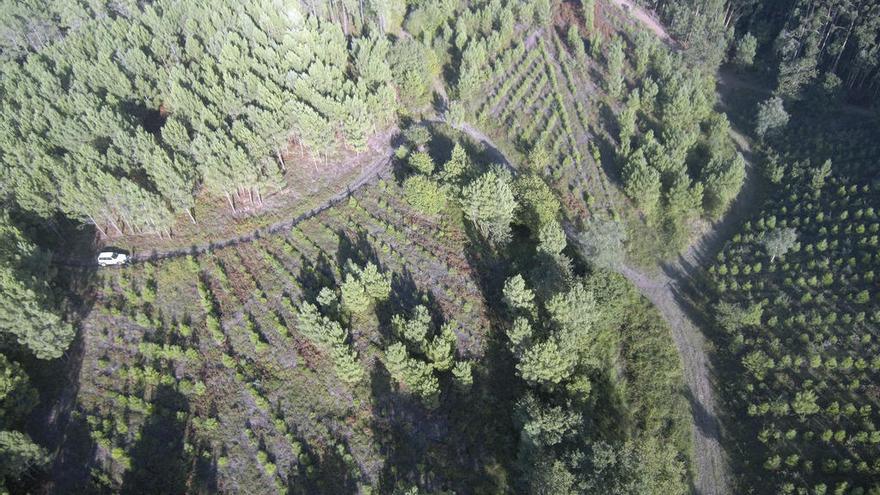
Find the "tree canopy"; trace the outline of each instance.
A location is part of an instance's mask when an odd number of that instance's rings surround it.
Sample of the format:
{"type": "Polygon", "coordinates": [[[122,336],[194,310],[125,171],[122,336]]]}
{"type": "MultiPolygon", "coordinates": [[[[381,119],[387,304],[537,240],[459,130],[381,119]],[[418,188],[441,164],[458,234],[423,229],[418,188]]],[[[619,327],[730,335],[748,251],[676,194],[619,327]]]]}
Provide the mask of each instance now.
{"type": "Polygon", "coordinates": [[[72,1],[41,10],[34,4],[12,10],[22,20],[29,14],[63,28],[29,45],[26,32],[12,36],[14,57],[6,61],[0,89],[0,141],[3,145],[0,193],[23,209],[44,217],[59,213],[113,232],[167,232],[178,214],[191,213],[195,196],[201,191],[227,199],[233,210],[238,202],[260,203],[262,195],[283,188],[284,154],[290,140],[297,140],[319,161],[341,145],[364,151],[367,137],[393,120],[396,108],[387,40],[375,35],[350,42],[340,25],[308,15],[289,3],[284,13],[270,2],[189,2],[159,1],[115,11],[110,4],[92,10],[72,1]]]}

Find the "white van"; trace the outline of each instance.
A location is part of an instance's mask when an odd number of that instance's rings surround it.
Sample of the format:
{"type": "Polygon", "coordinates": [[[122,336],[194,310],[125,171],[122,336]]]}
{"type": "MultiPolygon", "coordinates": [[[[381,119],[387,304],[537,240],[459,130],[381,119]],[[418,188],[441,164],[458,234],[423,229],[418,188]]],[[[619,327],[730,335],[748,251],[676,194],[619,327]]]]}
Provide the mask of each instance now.
{"type": "Polygon", "coordinates": [[[113,251],[103,251],[97,256],[97,261],[98,265],[104,267],[104,266],[121,265],[127,263],[130,257],[125,253],[113,251]]]}

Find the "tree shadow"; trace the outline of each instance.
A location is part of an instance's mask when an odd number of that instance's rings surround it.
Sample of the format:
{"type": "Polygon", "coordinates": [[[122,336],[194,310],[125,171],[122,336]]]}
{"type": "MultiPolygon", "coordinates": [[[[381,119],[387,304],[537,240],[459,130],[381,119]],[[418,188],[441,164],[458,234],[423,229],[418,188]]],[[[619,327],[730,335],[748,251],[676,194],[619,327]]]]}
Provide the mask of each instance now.
{"type": "MultiPolygon", "coordinates": [[[[449,101],[442,96],[439,92],[435,91],[434,90],[432,100],[432,107],[436,115],[444,115],[448,111],[449,107],[449,101]]],[[[452,74],[451,70],[448,69],[443,71],[446,74],[452,74]]],[[[450,78],[445,80],[451,80],[450,78]]]]}
{"type": "Polygon", "coordinates": [[[158,385],[152,403],[155,410],[146,420],[140,433],[140,439],[129,452],[131,467],[125,474],[120,492],[124,494],[157,493],[185,493],[187,489],[188,467],[191,461],[188,454],[184,452],[184,443],[187,436],[185,423],[180,421],[175,414],[179,411],[188,411],[189,405],[186,397],[169,385],[158,385]]]}
{"type": "Polygon", "coordinates": [[[504,312],[501,304],[502,298],[502,289],[510,268],[510,262],[506,257],[505,250],[494,247],[480,234],[470,222],[464,222],[464,231],[468,241],[465,246],[464,254],[471,271],[476,277],[476,284],[480,291],[488,309],[494,317],[503,318],[504,312]]]}
{"type": "Polygon", "coordinates": [[[442,308],[432,291],[420,289],[417,285],[412,273],[406,266],[399,272],[395,272],[392,277],[392,294],[389,299],[390,309],[399,312],[411,312],[416,306],[421,305],[427,308],[434,324],[438,326],[443,323],[444,318],[442,308]]]}
{"type": "MultiPolygon", "coordinates": [[[[303,453],[310,461],[307,466],[298,461],[295,467],[295,472],[288,473],[287,489],[288,493],[305,495],[318,494],[339,494],[358,493],[357,486],[357,481],[352,475],[349,467],[346,463],[342,453],[329,447],[322,450],[320,452],[303,440],[299,440],[303,453]]],[[[345,451],[349,450],[348,443],[344,441],[337,445],[343,445],[345,451]]]]}
{"type": "Polygon", "coordinates": [[[408,416],[407,412],[415,410],[416,406],[412,398],[397,392],[391,376],[383,366],[377,363],[371,372],[370,382],[373,411],[371,422],[371,429],[374,433],[377,446],[384,462],[379,478],[380,493],[390,493],[399,482],[415,484],[421,477],[417,470],[418,461],[424,458],[424,438],[406,433],[403,417],[408,416]]]}
{"type": "Polygon", "coordinates": [[[313,261],[303,256],[300,257],[300,268],[299,273],[295,278],[302,291],[302,297],[304,301],[314,301],[323,287],[335,285],[335,274],[329,258],[326,253],[322,251],[318,254],[317,258],[313,261]]]}
{"type": "Polygon", "coordinates": [[[89,471],[84,463],[85,459],[93,459],[96,449],[95,443],[90,434],[90,428],[83,416],[73,414],[80,385],[78,378],[83,362],[85,347],[80,334],[62,358],[48,363],[38,362],[43,366],[36,366],[36,359],[32,371],[28,371],[29,376],[40,392],[41,402],[29,415],[26,430],[34,441],[49,450],[57,452],[52,465],[36,480],[34,484],[50,483],[58,493],[74,493],[86,490],[89,484],[89,471]]]}
{"type": "MultiPolygon", "coordinates": [[[[506,465],[505,456],[515,452],[517,434],[507,415],[498,412],[512,409],[512,402],[503,404],[495,400],[487,400],[486,392],[495,392],[494,383],[487,383],[481,375],[476,375],[473,387],[469,392],[454,390],[447,379],[441,379],[442,396],[441,405],[435,410],[428,409],[415,397],[400,391],[384,367],[378,364],[371,373],[371,390],[374,413],[371,422],[371,427],[384,462],[379,478],[379,493],[390,493],[398,489],[417,487],[428,492],[477,493],[496,493],[504,491],[488,473],[489,467],[503,460],[506,465]]],[[[502,395],[515,393],[516,387],[499,387],[502,395]]]]}
{"type": "MultiPolygon", "coordinates": [[[[617,152],[617,145],[611,141],[605,134],[593,133],[593,142],[599,150],[601,159],[598,165],[606,175],[611,182],[621,188],[624,186],[620,172],[622,166],[618,163],[617,152]]],[[[608,120],[617,118],[610,112],[607,106],[602,106],[600,110],[600,119],[608,120]]]]}
{"type": "Polygon", "coordinates": [[[381,266],[377,252],[370,241],[365,230],[359,229],[352,239],[350,233],[342,229],[338,229],[336,233],[339,240],[336,256],[338,266],[343,267],[350,261],[359,266],[364,266],[368,263],[372,263],[377,266],[381,266]]]}
{"type": "MultiPolygon", "coordinates": [[[[40,403],[26,418],[25,430],[36,443],[57,454],[51,464],[33,480],[34,486],[50,481],[59,493],[74,493],[89,485],[89,471],[83,467],[83,459],[93,459],[96,445],[89,434],[89,428],[84,419],[73,414],[76,408],[80,384],[79,377],[83,364],[85,349],[81,323],[91,312],[97,301],[96,287],[98,279],[97,266],[90,262],[60,269],[52,284],[60,293],[62,302],[60,311],[67,316],[67,322],[74,326],[76,334],[69,347],[60,358],[50,361],[37,360],[31,353],[15,345],[5,351],[8,356],[20,362],[34,386],[39,391],[40,403]]],[[[91,247],[75,246],[75,256],[92,258],[91,247]]],[[[65,235],[66,229],[58,235],[65,235]]]]}
{"type": "Polygon", "coordinates": [[[438,168],[450,160],[455,143],[455,140],[446,133],[438,131],[432,127],[432,136],[431,140],[428,144],[429,152],[438,168]]]}
{"type": "MultiPolygon", "coordinates": [[[[401,390],[380,362],[371,371],[372,418],[370,427],[384,462],[379,478],[379,492],[384,493],[414,487],[431,492],[448,491],[459,493],[498,493],[506,490],[504,471],[513,469],[518,436],[509,414],[522,388],[515,374],[514,364],[503,342],[493,337],[496,333],[489,335],[486,359],[481,359],[475,368],[473,385],[467,390],[456,388],[449,372],[438,373],[442,399],[436,409],[429,409],[416,397],[401,390]]],[[[432,293],[420,290],[410,270],[404,269],[392,277],[392,296],[379,307],[380,328],[386,339],[391,338],[390,319],[393,314],[408,314],[419,304],[427,306],[437,329],[443,320],[442,310],[432,293]]],[[[493,263],[491,255],[475,255],[487,263],[493,263]]],[[[502,271],[497,280],[504,280],[502,271]]],[[[493,289],[500,294],[500,286],[493,289]]]]}
{"type": "Polygon", "coordinates": [[[722,67],[719,71],[716,88],[719,97],[717,105],[718,109],[726,114],[734,129],[753,129],[758,103],[770,97],[772,93],[770,86],[771,82],[761,80],[757,77],[741,72],[737,72],[728,67],[722,67]]]}
{"type": "Polygon", "coordinates": [[[688,387],[685,391],[685,395],[689,403],[694,420],[694,423],[701,434],[706,437],[717,441],[721,441],[721,436],[720,434],[721,428],[719,420],[717,416],[706,409],[705,405],[695,396],[692,390],[688,387]]]}

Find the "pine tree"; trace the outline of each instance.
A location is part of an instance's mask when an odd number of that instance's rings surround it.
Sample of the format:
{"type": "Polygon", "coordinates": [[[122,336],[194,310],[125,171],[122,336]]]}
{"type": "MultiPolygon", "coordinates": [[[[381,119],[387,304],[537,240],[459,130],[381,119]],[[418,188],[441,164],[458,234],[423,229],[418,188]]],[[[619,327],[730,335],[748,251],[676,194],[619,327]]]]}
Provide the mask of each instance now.
{"type": "Polygon", "coordinates": [[[521,377],[528,382],[547,386],[551,388],[570,378],[574,370],[576,362],[575,357],[554,340],[547,340],[530,346],[525,349],[517,365],[517,369],[521,377]]]}
{"type": "Polygon", "coordinates": [[[347,347],[341,346],[334,346],[331,352],[335,372],[339,379],[349,385],[354,385],[361,382],[365,376],[365,371],[358,361],[356,353],[347,347]]]}
{"type": "Polygon", "coordinates": [[[742,362],[744,368],[748,371],[759,381],[763,381],[768,371],[772,370],[775,366],[775,361],[761,350],[755,350],[743,357],[742,362]]]}
{"type": "Polygon", "coordinates": [[[558,406],[547,406],[530,392],[516,403],[515,419],[522,429],[526,441],[530,444],[530,448],[543,447],[548,447],[559,444],[565,438],[574,434],[583,421],[582,417],[577,412],[558,406]]]}
{"type": "Polygon", "coordinates": [[[462,58],[457,88],[458,90],[458,98],[465,100],[472,98],[484,83],[486,72],[484,68],[488,61],[488,55],[486,46],[484,41],[480,40],[471,40],[462,54],[462,58]]]}
{"type": "Polygon", "coordinates": [[[802,88],[811,83],[818,73],[817,69],[819,54],[819,32],[809,33],[804,41],[793,33],[783,32],[777,41],[777,55],[781,61],[778,68],[776,94],[789,98],[797,98],[801,96],[802,88]]]}
{"type": "Polygon", "coordinates": [[[49,255],[42,252],[21,233],[12,223],[8,215],[4,213],[0,215],[0,332],[11,336],[40,359],[52,359],[60,357],[67,348],[74,337],[72,325],[63,321],[57,312],[49,283],[52,277],[49,255]]]}
{"type": "Polygon", "coordinates": [[[353,44],[354,50],[354,67],[361,79],[368,85],[376,86],[386,84],[392,79],[392,72],[387,60],[390,48],[390,44],[386,38],[375,35],[356,39],[353,44]]]}
{"type": "Polygon", "coordinates": [[[367,263],[363,268],[349,261],[346,265],[346,275],[340,288],[342,305],[344,309],[352,315],[362,316],[372,309],[375,304],[388,299],[391,289],[391,278],[389,273],[381,273],[373,263],[367,263]]]}
{"type": "Polygon", "coordinates": [[[702,172],[701,181],[704,186],[703,193],[705,209],[709,215],[715,218],[719,218],[739,191],[745,178],[745,161],[740,153],[736,153],[732,159],[726,160],[713,158],[702,172]]]}
{"type": "Polygon", "coordinates": [[[392,325],[398,337],[409,344],[418,352],[423,352],[427,349],[431,323],[431,317],[426,307],[422,305],[418,305],[413,309],[411,318],[406,318],[401,315],[394,315],[392,318],[392,325]]]}
{"type": "Polygon", "coordinates": [[[466,218],[471,222],[486,239],[495,244],[505,244],[511,237],[511,224],[517,209],[517,205],[508,175],[494,171],[489,171],[479,177],[465,187],[462,193],[462,208],[466,218]]]}
{"type": "Polygon", "coordinates": [[[538,234],[539,243],[538,247],[538,251],[546,253],[553,257],[559,256],[565,248],[567,244],[565,233],[561,226],[558,222],[553,221],[542,226],[538,234]]]}
{"type": "Polygon", "coordinates": [[[813,191],[817,192],[820,191],[825,184],[826,179],[831,175],[832,163],[830,159],[824,161],[822,165],[812,170],[812,176],[810,181],[810,185],[813,191]]]}
{"type": "MultiPolygon", "coordinates": [[[[16,431],[0,431],[0,480],[6,479],[10,480],[18,478],[32,468],[46,465],[49,461],[49,457],[46,451],[33,442],[27,435],[16,431]]],[[[4,485],[0,483],[0,489],[4,485]]]]}
{"type": "Polygon", "coordinates": [[[337,322],[332,320],[326,316],[321,315],[316,306],[308,302],[304,302],[299,306],[298,319],[298,328],[300,332],[310,340],[320,347],[327,349],[344,345],[348,338],[348,332],[337,322]]]}
{"type": "Polygon", "coordinates": [[[665,194],[665,203],[667,214],[677,223],[681,223],[697,214],[701,211],[703,203],[703,185],[700,183],[692,183],[691,179],[684,173],[680,173],[674,178],[665,194]]]}
{"type": "Polygon", "coordinates": [[[620,143],[618,152],[620,156],[625,157],[629,155],[631,148],[631,141],[636,131],[637,112],[640,106],[640,100],[639,91],[635,90],[630,95],[624,108],[618,116],[619,139],[620,143]]]}
{"type": "Polygon", "coordinates": [[[404,196],[408,204],[423,214],[434,216],[439,214],[445,210],[447,202],[447,198],[443,188],[435,181],[423,175],[413,175],[404,180],[403,186],[404,196]]]}
{"type": "Polygon", "coordinates": [[[627,236],[625,228],[620,222],[595,217],[591,217],[587,222],[583,231],[578,238],[580,250],[587,261],[594,267],[614,270],[622,265],[626,251],[625,246],[627,236]]]}
{"type": "Polygon", "coordinates": [[[561,208],[561,204],[552,190],[542,178],[533,174],[518,176],[514,183],[515,198],[518,205],[518,216],[519,222],[528,227],[535,237],[544,225],[558,222],[561,208]]]}
{"type": "Polygon", "coordinates": [[[39,398],[36,390],[30,385],[28,377],[20,365],[16,361],[11,361],[4,355],[0,354],[0,426],[9,425],[25,416],[37,405],[39,398]]]}
{"type": "Polygon", "coordinates": [[[435,336],[428,345],[425,353],[435,370],[440,371],[447,371],[451,369],[455,363],[454,360],[454,355],[457,339],[453,330],[454,324],[449,321],[441,327],[439,334],[435,336]]]}
{"type": "Polygon", "coordinates": [[[472,167],[470,159],[465,150],[460,143],[456,143],[452,151],[450,159],[444,165],[442,171],[438,174],[443,182],[456,184],[472,167]]]}
{"type": "Polygon", "coordinates": [[[763,235],[761,241],[768,253],[771,257],[770,262],[772,263],[777,257],[784,256],[794,245],[797,239],[797,233],[795,228],[785,228],[775,229],[763,235]]]}
{"type": "Polygon", "coordinates": [[[820,411],[820,407],[816,402],[817,398],[816,394],[811,390],[798,391],[791,403],[792,411],[803,419],[807,416],[815,414],[820,411]]]}
{"type": "Polygon", "coordinates": [[[606,90],[611,97],[618,98],[622,95],[625,80],[624,75],[625,50],[624,41],[620,38],[615,36],[610,43],[607,54],[606,67],[607,67],[606,90]]]}
{"type": "Polygon", "coordinates": [[[531,290],[527,288],[525,281],[521,275],[518,274],[507,279],[504,285],[503,291],[504,301],[512,311],[522,311],[530,314],[535,308],[534,300],[535,296],[531,290]]]}
{"type": "Polygon", "coordinates": [[[633,62],[636,77],[640,79],[646,75],[652,52],[655,48],[654,44],[656,39],[646,30],[638,30],[634,39],[633,62]]]}
{"type": "Polygon", "coordinates": [[[750,33],[745,33],[737,42],[733,59],[733,63],[744,68],[751,67],[754,62],[757,48],[757,39],[750,33]]]}
{"type": "Polygon", "coordinates": [[[642,150],[638,149],[631,154],[624,167],[623,174],[626,193],[641,209],[649,219],[655,216],[658,208],[661,191],[660,175],[657,170],[649,166],[642,150]]]}
{"type": "Polygon", "coordinates": [[[511,326],[506,332],[511,345],[511,350],[517,357],[521,357],[524,350],[531,347],[534,335],[534,331],[528,319],[524,317],[517,317],[511,326]]]}
{"type": "MultiPolygon", "coordinates": [[[[357,354],[348,343],[349,333],[341,324],[320,313],[315,305],[304,301],[300,306],[297,315],[299,331],[321,350],[329,355],[332,361],[337,377],[348,385],[354,385],[362,381],[365,376],[365,372],[357,358],[357,354]]],[[[329,303],[327,293],[322,291],[324,301],[329,303]]]]}
{"type": "Polygon", "coordinates": [[[431,175],[435,169],[435,165],[430,155],[424,152],[417,152],[410,155],[408,159],[408,165],[416,172],[426,175],[431,175]]]}
{"type": "Polygon", "coordinates": [[[595,0],[585,0],[581,3],[584,19],[584,23],[587,34],[592,40],[592,36],[595,31],[595,0]]]}
{"type": "Polygon", "coordinates": [[[573,56],[581,63],[586,63],[586,54],[583,40],[576,24],[571,24],[568,29],[566,38],[567,42],[573,53],[573,56]]]}
{"type": "Polygon", "coordinates": [[[789,116],[784,107],[781,97],[773,97],[759,104],[756,120],[756,134],[762,138],[770,131],[776,130],[788,124],[789,116]]]}
{"type": "Polygon", "coordinates": [[[456,386],[464,390],[469,389],[473,383],[473,378],[472,363],[469,361],[457,361],[452,370],[453,377],[455,380],[456,386]]]}

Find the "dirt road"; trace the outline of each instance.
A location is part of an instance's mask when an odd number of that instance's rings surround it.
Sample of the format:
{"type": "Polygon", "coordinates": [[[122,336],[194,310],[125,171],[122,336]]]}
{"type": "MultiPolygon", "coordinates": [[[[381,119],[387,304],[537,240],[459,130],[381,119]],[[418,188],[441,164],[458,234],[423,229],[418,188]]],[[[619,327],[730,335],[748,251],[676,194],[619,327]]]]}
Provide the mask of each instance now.
{"type": "Polygon", "coordinates": [[[634,17],[638,21],[642,23],[658,36],[662,41],[672,44],[676,43],[668,33],[665,28],[657,19],[654,13],[647,10],[629,0],[610,0],[616,5],[634,17]]]}
{"type": "Polygon", "coordinates": [[[696,472],[695,489],[699,495],[720,495],[732,493],[731,481],[725,453],[720,443],[722,431],[718,418],[713,379],[714,374],[707,352],[707,343],[701,326],[707,325],[702,316],[690,304],[696,289],[694,283],[738,227],[760,204],[757,200],[759,183],[757,176],[758,172],[752,164],[750,148],[746,137],[732,130],[731,135],[739,150],[747,159],[746,178],[742,189],[724,217],[717,222],[703,225],[703,229],[677,260],[662,265],[659,274],[651,275],[633,266],[626,266],[621,271],[659,310],[672,330],[672,336],[681,356],[694,420],[694,460],[696,472]]]}
{"type": "MultiPolygon", "coordinates": [[[[387,154],[382,155],[363,168],[357,178],[318,206],[296,217],[269,225],[239,236],[173,250],[136,252],[130,258],[130,263],[138,263],[148,261],[152,261],[202,253],[255,240],[267,235],[290,229],[296,225],[321,213],[347,199],[350,195],[390,170],[392,155],[390,149],[387,154]]],[[[81,267],[95,266],[94,259],[55,259],[53,263],[64,266],[81,267]]]]}
{"type": "MultiPolygon", "coordinates": [[[[731,493],[731,489],[727,459],[721,444],[721,428],[718,419],[714,388],[712,367],[707,352],[707,344],[699,324],[705,324],[698,315],[690,309],[688,291],[694,278],[709,264],[723,244],[733,234],[740,223],[756,207],[757,172],[751,165],[751,151],[746,137],[732,130],[731,135],[739,150],[747,158],[747,174],[742,190],[724,217],[719,222],[703,224],[701,232],[677,260],[661,266],[658,275],[651,275],[635,267],[625,266],[620,270],[658,309],[672,330],[672,336],[683,362],[685,384],[688,388],[693,420],[693,453],[695,469],[695,492],[700,495],[723,495],[731,493]]],[[[485,146],[494,154],[503,158],[498,161],[509,166],[509,162],[490,138],[469,123],[463,123],[456,127],[485,146]]]]}

